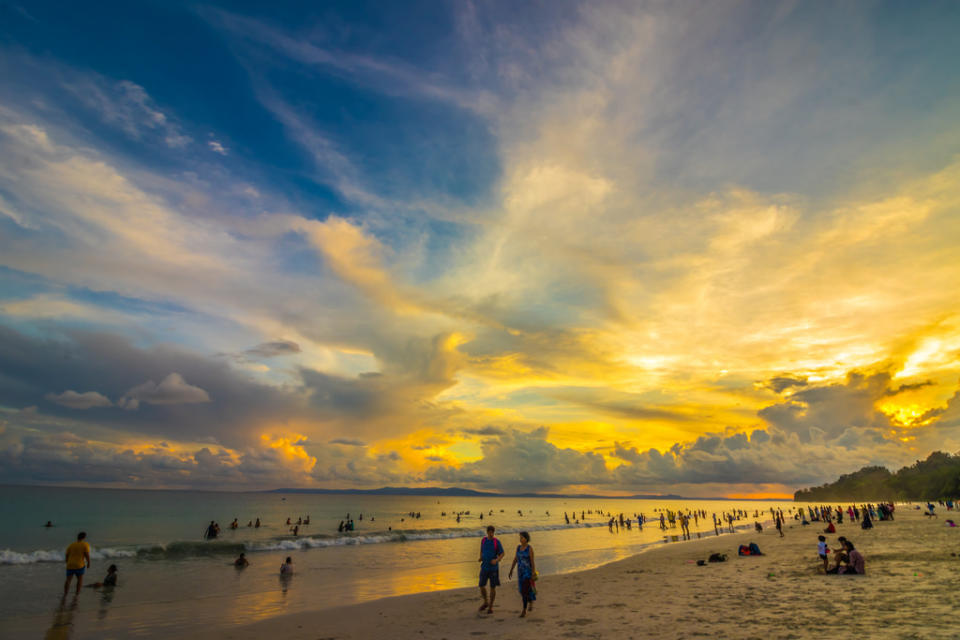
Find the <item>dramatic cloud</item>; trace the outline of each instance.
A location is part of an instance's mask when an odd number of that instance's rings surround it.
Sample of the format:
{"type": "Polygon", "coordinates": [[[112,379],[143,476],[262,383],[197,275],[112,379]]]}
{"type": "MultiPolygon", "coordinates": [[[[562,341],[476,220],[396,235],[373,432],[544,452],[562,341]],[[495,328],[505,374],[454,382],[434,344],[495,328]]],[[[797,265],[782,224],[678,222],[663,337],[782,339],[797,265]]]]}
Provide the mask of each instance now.
{"type": "Polygon", "coordinates": [[[103,407],[112,406],[112,402],[108,398],[97,392],[92,391],[80,393],[70,390],[57,394],[49,393],[45,397],[49,400],[63,406],[75,409],[87,409],[97,407],[103,407]]]}
{"type": "Polygon", "coordinates": [[[795,378],[786,375],[782,376],[776,376],[772,378],[765,383],[766,387],[772,390],[776,393],[781,393],[785,390],[795,387],[805,387],[808,383],[806,378],[795,378]]]}
{"type": "Polygon", "coordinates": [[[329,441],[329,444],[337,444],[346,446],[359,447],[364,447],[368,445],[363,441],[344,438],[337,438],[329,441]]]}
{"type": "Polygon", "coordinates": [[[250,356],[264,358],[268,358],[285,355],[300,353],[301,349],[297,343],[287,340],[278,340],[260,344],[245,351],[244,353],[250,356]]]}
{"type": "Polygon", "coordinates": [[[483,455],[481,460],[464,464],[458,468],[446,467],[433,467],[425,473],[426,480],[455,484],[467,483],[483,487],[492,487],[509,490],[542,490],[573,485],[606,484],[611,480],[606,471],[603,457],[594,453],[583,453],[570,449],[557,447],[547,440],[548,429],[540,428],[530,432],[508,430],[502,435],[483,441],[481,447],[483,455]]]}
{"type": "Polygon", "coordinates": [[[468,428],[463,430],[463,433],[480,436],[501,436],[506,434],[505,430],[501,428],[489,425],[478,428],[468,428]]]}
{"type": "Polygon", "coordinates": [[[867,464],[898,464],[937,449],[959,450],[956,387],[960,374],[959,127],[960,67],[938,64],[960,56],[949,9],[928,3],[911,14],[928,29],[890,29],[897,18],[868,5],[740,4],[551,3],[508,12],[502,3],[450,4],[435,8],[384,5],[375,18],[330,7],[322,19],[264,9],[255,16],[214,0],[202,7],[171,5],[163,15],[201,27],[181,33],[187,56],[175,56],[149,39],[130,39],[127,18],[92,5],[87,28],[77,31],[54,11],[47,29],[12,29],[0,52],[8,62],[0,91],[0,481],[141,483],[145,486],[462,484],[491,489],[693,493],[788,492],[867,464]],[[112,65],[104,60],[164,60],[164,65],[112,65]],[[103,56],[76,55],[95,40],[103,56]]]}
{"type": "Polygon", "coordinates": [[[210,402],[210,397],[208,393],[199,387],[188,384],[179,373],[171,373],[158,384],[150,380],[127,391],[118,401],[118,405],[131,410],[139,409],[140,402],[157,405],[192,404],[210,402]]]}
{"type": "Polygon", "coordinates": [[[789,400],[762,409],[759,414],[764,420],[785,432],[796,434],[802,441],[832,440],[850,429],[868,429],[883,433],[888,432],[893,425],[888,415],[878,409],[878,402],[888,395],[891,376],[887,371],[868,375],[857,372],[851,372],[844,383],[808,387],[791,395],[789,400]]]}

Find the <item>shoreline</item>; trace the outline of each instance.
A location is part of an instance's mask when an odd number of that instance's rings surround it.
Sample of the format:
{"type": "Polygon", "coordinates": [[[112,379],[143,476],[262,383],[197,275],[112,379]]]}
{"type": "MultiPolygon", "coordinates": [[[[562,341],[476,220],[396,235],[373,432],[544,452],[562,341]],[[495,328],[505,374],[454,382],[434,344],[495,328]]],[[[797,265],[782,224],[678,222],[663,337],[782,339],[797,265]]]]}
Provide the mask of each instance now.
{"type": "MultiPolygon", "coordinates": [[[[655,637],[804,638],[822,632],[822,622],[842,623],[830,631],[834,638],[876,633],[878,624],[905,632],[923,620],[923,635],[904,637],[949,638],[960,636],[960,623],[953,623],[954,610],[960,603],[954,584],[960,563],[960,532],[944,526],[944,519],[928,520],[906,505],[899,507],[894,522],[879,522],[868,532],[846,521],[835,534],[827,534],[828,543],[834,547],[838,535],[847,535],[867,557],[867,576],[826,576],[817,572],[816,541],[822,527],[787,521],[784,539],[770,526],[761,534],[749,531],[652,546],[632,556],[583,571],[545,576],[538,583],[538,602],[528,618],[518,619],[520,603],[516,580],[508,581],[503,569],[493,615],[476,614],[480,599],[476,586],[390,597],[358,604],[285,614],[238,627],[199,630],[174,636],[186,639],[209,638],[211,633],[235,640],[250,640],[272,634],[294,639],[431,638],[523,637],[533,633],[562,637],[648,637],[652,624],[655,637]],[[760,557],[737,557],[736,546],[757,541],[765,555],[760,557]],[[715,552],[728,554],[727,562],[695,565],[715,552]],[[911,611],[911,621],[905,622],[896,611],[911,611]]],[[[512,551],[503,560],[512,562],[512,551]]]]}

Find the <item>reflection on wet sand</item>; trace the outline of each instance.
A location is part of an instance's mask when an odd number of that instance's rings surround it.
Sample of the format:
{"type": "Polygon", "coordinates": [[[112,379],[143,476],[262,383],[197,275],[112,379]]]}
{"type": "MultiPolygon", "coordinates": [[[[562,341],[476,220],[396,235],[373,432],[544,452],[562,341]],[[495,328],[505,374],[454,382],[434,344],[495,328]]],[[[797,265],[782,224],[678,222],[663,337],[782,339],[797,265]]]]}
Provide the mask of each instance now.
{"type": "Polygon", "coordinates": [[[66,593],[61,600],[59,605],[55,611],[53,621],[45,636],[45,640],[68,640],[71,636],[74,628],[73,623],[73,619],[78,606],[78,597],[74,594],[68,606],[66,593]]]}
{"type": "Polygon", "coordinates": [[[100,604],[98,612],[98,619],[101,620],[105,619],[115,596],[115,586],[105,586],[101,588],[100,600],[100,604]]]}
{"type": "Polygon", "coordinates": [[[285,596],[293,578],[293,574],[279,574],[279,581],[281,589],[281,593],[285,596]]]}

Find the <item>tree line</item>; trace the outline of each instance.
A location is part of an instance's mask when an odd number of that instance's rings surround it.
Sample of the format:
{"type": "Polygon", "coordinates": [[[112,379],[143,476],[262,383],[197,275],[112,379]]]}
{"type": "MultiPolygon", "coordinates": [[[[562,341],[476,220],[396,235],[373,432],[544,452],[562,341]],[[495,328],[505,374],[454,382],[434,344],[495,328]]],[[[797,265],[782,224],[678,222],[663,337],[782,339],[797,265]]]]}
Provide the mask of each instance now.
{"type": "Polygon", "coordinates": [[[930,454],[927,459],[902,468],[894,473],[881,466],[867,466],[853,473],[842,475],[835,482],[800,490],[794,493],[794,501],[828,502],[854,500],[861,501],[887,500],[892,501],[915,501],[945,499],[955,499],[960,497],[960,454],[952,455],[938,451],[930,454]]]}

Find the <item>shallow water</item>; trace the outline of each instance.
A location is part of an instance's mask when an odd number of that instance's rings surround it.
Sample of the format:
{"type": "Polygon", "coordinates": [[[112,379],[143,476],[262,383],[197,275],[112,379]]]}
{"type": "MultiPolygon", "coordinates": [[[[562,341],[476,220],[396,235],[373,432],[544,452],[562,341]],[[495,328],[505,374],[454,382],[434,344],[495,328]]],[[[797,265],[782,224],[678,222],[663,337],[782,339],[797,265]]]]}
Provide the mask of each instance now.
{"type": "Polygon", "coordinates": [[[206,625],[219,627],[247,623],[285,613],[324,608],[391,596],[474,585],[477,572],[478,540],[487,524],[496,525],[510,562],[518,530],[530,531],[541,575],[582,570],[623,558],[676,536],[680,529],[660,530],[655,509],[705,509],[709,516],[692,531],[714,536],[710,514],[743,509],[750,515],[736,524],[750,529],[759,510],[761,523],[770,519],[769,507],[791,508],[788,502],[585,500],[541,498],[466,498],[107,490],[22,487],[0,487],[6,525],[0,535],[0,634],[4,637],[124,637],[164,637],[178,630],[206,625]],[[62,551],[80,529],[87,531],[94,559],[86,581],[100,580],[110,562],[119,565],[120,587],[107,593],[86,589],[75,602],[72,594],[61,603],[63,572],[62,551]],[[606,515],[588,514],[582,523],[567,525],[562,514],[588,511],[632,515],[643,512],[650,521],[647,526],[608,530],[606,515]],[[216,542],[202,541],[203,530],[212,518],[219,522],[224,532],[216,542]],[[312,522],[293,538],[284,522],[309,515],[312,522]],[[297,571],[290,580],[280,580],[277,568],[289,554],[297,571]],[[350,512],[357,530],[347,535],[337,534],[337,525],[350,512]],[[239,572],[231,564],[238,552],[245,551],[252,566],[239,572]],[[261,529],[246,528],[246,523],[260,517],[261,529]],[[239,518],[240,529],[229,530],[232,519],[239,518]],[[56,525],[49,530],[41,526],[49,519],[56,525]],[[456,522],[455,512],[470,511],[456,522]],[[420,511],[421,518],[410,518],[408,513],[420,511]]]}

